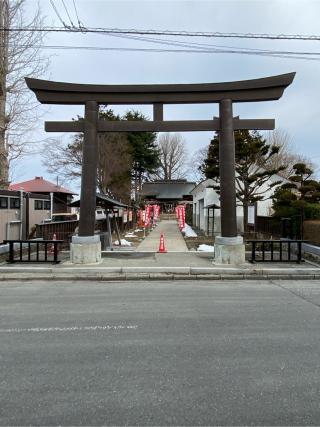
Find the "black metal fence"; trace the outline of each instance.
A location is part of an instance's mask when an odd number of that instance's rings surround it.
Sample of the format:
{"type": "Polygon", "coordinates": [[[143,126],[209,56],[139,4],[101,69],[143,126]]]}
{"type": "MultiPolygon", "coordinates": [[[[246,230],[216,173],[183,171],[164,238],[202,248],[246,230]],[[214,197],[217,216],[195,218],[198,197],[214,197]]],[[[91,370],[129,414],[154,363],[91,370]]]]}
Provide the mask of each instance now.
{"type": "Polygon", "coordinates": [[[17,262],[22,263],[43,263],[50,262],[56,264],[60,262],[58,259],[58,245],[64,242],[61,240],[5,240],[4,243],[9,245],[9,257],[6,262],[13,263],[17,262]]]}
{"type": "Polygon", "coordinates": [[[302,262],[302,252],[301,247],[304,240],[287,240],[249,240],[245,243],[251,244],[251,258],[248,260],[252,263],[261,262],[294,262],[298,263],[302,262]]]}

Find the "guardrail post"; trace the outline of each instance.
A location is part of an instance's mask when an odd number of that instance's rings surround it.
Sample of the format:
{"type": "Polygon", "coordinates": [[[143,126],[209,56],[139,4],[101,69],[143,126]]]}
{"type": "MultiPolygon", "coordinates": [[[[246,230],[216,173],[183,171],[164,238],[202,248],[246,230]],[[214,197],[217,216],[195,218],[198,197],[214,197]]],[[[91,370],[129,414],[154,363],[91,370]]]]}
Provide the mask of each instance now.
{"type": "Polygon", "coordinates": [[[290,241],[286,242],[288,243],[288,261],[291,261],[291,242],[290,241]]]}
{"type": "Polygon", "coordinates": [[[300,240],[298,243],[297,241],[298,247],[298,252],[297,259],[297,263],[301,263],[302,256],[302,252],[301,247],[302,247],[302,243],[300,240]]]}
{"type": "Polygon", "coordinates": [[[9,242],[9,261],[10,263],[14,263],[14,242],[9,242]]]}
{"type": "Polygon", "coordinates": [[[251,261],[253,263],[255,263],[255,242],[253,241],[250,243],[252,244],[251,261]]]}
{"type": "Polygon", "coordinates": [[[58,252],[57,243],[58,245],[57,241],[55,241],[53,242],[54,248],[54,263],[58,263],[58,252]]]}

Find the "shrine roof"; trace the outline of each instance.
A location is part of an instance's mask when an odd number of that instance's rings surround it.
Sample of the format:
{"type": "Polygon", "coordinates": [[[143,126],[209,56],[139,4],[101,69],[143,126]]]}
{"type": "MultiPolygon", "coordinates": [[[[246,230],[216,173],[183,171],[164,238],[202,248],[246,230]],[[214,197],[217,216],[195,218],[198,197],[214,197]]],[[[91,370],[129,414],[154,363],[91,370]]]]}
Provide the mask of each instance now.
{"type": "Polygon", "coordinates": [[[143,184],[141,194],[144,196],[148,197],[154,196],[158,200],[163,199],[178,200],[183,198],[183,196],[187,196],[195,185],[195,182],[189,182],[185,180],[166,180],[160,181],[148,182],[143,184]]]}

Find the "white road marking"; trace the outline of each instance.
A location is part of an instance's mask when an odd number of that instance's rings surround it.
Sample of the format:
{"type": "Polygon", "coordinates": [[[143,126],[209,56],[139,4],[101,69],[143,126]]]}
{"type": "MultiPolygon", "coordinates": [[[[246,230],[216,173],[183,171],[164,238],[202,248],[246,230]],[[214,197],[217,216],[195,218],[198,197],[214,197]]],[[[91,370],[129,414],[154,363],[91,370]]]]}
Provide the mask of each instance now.
{"type": "Polygon", "coordinates": [[[105,325],[103,326],[83,326],[61,327],[50,327],[42,328],[44,327],[30,328],[18,328],[4,329],[0,329],[0,333],[12,333],[33,332],[35,333],[40,332],[61,332],[84,331],[96,331],[100,330],[105,331],[112,330],[137,329],[139,325],[105,325]]]}

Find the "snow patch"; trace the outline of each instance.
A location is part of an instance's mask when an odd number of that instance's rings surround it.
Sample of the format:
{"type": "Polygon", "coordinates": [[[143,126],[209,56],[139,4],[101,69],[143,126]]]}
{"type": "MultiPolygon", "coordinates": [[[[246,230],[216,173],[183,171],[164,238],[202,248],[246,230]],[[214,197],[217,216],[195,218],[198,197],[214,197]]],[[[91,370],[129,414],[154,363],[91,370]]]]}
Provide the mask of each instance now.
{"type": "Polygon", "coordinates": [[[133,232],[129,232],[123,237],[128,238],[135,238],[139,236],[135,235],[133,232]]]}
{"type": "Polygon", "coordinates": [[[191,227],[187,224],[185,224],[185,227],[181,230],[185,235],[185,237],[197,237],[197,235],[191,227]]]}
{"type": "MultiPolygon", "coordinates": [[[[121,246],[130,246],[132,245],[131,242],[128,241],[124,239],[121,239],[121,246]]],[[[117,239],[114,243],[114,245],[118,246],[119,245],[119,241],[117,239]]]]}
{"type": "Polygon", "coordinates": [[[207,245],[205,244],[201,244],[197,249],[197,251],[210,252],[214,252],[214,246],[207,245]]]}

